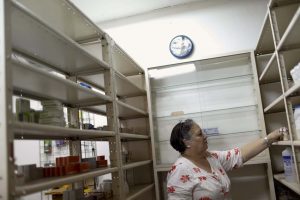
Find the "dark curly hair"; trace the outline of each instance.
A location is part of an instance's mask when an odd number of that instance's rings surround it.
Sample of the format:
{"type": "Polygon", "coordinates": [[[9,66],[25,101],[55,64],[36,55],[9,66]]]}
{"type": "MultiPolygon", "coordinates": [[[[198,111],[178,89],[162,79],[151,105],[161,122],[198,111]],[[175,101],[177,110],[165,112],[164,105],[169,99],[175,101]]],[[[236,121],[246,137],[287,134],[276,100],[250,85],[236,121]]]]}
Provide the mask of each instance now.
{"type": "Polygon", "coordinates": [[[192,127],[192,126],[195,122],[191,119],[186,119],[185,121],[177,123],[172,130],[170,139],[170,143],[173,148],[183,154],[187,147],[183,141],[184,139],[189,140],[191,137],[190,131],[192,127]]]}

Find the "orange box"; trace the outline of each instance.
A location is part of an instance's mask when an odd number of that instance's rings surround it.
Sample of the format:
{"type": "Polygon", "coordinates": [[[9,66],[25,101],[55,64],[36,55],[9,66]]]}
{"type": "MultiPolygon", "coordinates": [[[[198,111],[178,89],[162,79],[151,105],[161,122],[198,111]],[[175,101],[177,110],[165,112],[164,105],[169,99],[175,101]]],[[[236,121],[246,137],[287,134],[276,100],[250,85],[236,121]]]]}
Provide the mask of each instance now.
{"type": "Polygon", "coordinates": [[[97,156],[97,161],[104,160],[105,160],[105,156],[103,155],[99,156],[97,156]]]}
{"type": "Polygon", "coordinates": [[[107,167],[108,166],[107,161],[108,160],[97,160],[96,163],[97,168],[102,167],[107,167]]]}
{"type": "Polygon", "coordinates": [[[80,172],[84,172],[89,171],[89,167],[90,169],[89,164],[88,162],[83,162],[81,163],[80,164],[80,172]]]}

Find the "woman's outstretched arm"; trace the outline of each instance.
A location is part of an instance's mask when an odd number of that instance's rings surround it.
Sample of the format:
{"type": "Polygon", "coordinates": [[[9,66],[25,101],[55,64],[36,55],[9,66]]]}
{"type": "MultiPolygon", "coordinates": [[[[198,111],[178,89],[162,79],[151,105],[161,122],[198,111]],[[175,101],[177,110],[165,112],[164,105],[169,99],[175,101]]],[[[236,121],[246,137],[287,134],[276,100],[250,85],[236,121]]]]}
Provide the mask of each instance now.
{"type": "Polygon", "coordinates": [[[281,140],[281,139],[283,136],[283,132],[288,130],[284,127],[281,128],[276,130],[267,135],[266,138],[261,138],[255,141],[249,143],[241,147],[241,152],[243,160],[243,163],[247,162],[247,161],[255,156],[264,150],[270,145],[274,142],[281,140]]]}

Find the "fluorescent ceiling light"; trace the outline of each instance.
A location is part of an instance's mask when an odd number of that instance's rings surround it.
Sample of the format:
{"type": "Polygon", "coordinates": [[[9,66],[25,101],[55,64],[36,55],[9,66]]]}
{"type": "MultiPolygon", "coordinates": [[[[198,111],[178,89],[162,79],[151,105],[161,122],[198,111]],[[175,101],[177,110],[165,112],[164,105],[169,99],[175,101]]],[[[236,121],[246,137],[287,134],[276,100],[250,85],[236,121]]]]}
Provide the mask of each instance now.
{"type": "Polygon", "coordinates": [[[190,64],[185,64],[177,66],[161,69],[155,69],[149,70],[150,77],[153,78],[157,79],[166,77],[173,76],[181,74],[183,74],[191,72],[196,71],[196,68],[194,64],[192,63],[188,63],[190,64]]]}

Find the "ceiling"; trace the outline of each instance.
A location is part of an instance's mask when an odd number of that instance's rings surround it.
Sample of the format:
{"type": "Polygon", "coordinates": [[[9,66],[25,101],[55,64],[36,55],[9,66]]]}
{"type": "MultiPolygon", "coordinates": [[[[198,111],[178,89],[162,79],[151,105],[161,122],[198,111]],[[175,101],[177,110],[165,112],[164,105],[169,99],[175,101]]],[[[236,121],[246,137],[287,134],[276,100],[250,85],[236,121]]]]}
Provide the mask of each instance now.
{"type": "Polygon", "coordinates": [[[140,14],[163,8],[184,4],[191,2],[199,1],[201,0],[70,0],[95,23],[100,23],[108,21],[115,20],[126,17],[128,17],[140,14]]]}

